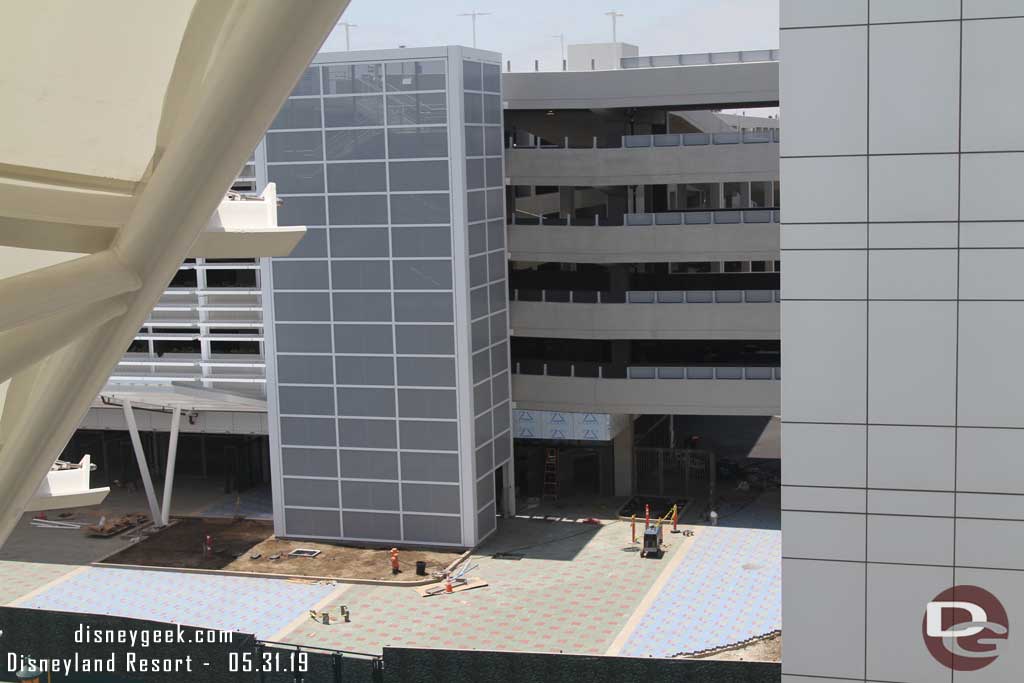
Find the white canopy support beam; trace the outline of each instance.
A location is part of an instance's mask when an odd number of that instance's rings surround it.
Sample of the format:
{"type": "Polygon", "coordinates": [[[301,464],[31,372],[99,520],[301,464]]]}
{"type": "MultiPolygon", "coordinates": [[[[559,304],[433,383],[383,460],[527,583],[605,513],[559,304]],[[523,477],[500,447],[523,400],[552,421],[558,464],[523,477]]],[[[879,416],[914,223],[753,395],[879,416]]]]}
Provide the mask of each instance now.
{"type": "Polygon", "coordinates": [[[0,332],[0,382],[10,379],[19,369],[36,363],[68,344],[78,337],[123,314],[128,310],[125,302],[114,299],[62,312],[41,320],[0,332]]]}
{"type": "Polygon", "coordinates": [[[122,405],[131,440],[146,494],[154,526],[160,527],[164,525],[148,466],[130,401],[125,400],[122,405]]]}
{"type": "Polygon", "coordinates": [[[181,411],[180,407],[175,407],[172,413],[164,487],[162,503],[162,526],[169,525],[169,520],[171,503],[177,450],[179,438],[179,430],[181,411]]]}
{"type": "Polygon", "coordinates": [[[105,300],[118,295],[139,290],[143,284],[138,275],[126,267],[113,251],[107,250],[0,280],[0,300],[5,304],[0,310],[0,331],[43,318],[72,307],[77,307],[105,300]]]}

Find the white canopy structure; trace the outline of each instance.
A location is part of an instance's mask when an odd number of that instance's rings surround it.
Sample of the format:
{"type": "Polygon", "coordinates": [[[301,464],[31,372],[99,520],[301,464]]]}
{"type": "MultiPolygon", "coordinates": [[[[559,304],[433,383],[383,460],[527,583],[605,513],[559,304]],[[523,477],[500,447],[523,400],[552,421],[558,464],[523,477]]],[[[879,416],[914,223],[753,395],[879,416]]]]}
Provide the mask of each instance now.
{"type": "MultiPolygon", "coordinates": [[[[0,270],[0,544],[6,538],[184,258],[191,255],[257,256],[288,252],[302,231],[274,232],[276,222],[253,219],[258,206],[222,206],[225,192],[349,0],[104,0],[86,3],[69,0],[37,0],[6,3],[0,29],[0,270]]],[[[271,193],[260,203],[276,206],[271,193]]]]}

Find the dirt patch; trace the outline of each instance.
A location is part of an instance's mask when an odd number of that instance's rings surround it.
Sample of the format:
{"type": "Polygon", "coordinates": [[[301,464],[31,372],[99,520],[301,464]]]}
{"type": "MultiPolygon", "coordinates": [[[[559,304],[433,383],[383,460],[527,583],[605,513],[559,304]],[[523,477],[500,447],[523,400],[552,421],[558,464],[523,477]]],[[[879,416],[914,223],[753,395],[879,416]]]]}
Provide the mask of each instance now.
{"type": "Polygon", "coordinates": [[[449,565],[461,553],[412,550],[401,550],[399,556],[401,573],[392,576],[388,549],[352,547],[305,541],[290,541],[273,537],[273,522],[258,520],[238,520],[211,518],[185,518],[107,559],[105,563],[161,567],[221,570],[316,577],[409,581],[424,579],[415,573],[415,562],[425,561],[428,575],[449,565]],[[316,557],[288,557],[288,553],[297,548],[307,548],[321,551],[316,557]],[[206,535],[212,536],[214,552],[209,556],[204,556],[203,545],[206,535]],[[279,560],[269,560],[273,555],[281,555],[279,560]],[[259,553],[258,560],[250,558],[259,553]]]}
{"type": "Polygon", "coordinates": [[[107,559],[106,563],[162,567],[208,569],[223,569],[251,547],[273,535],[273,525],[271,521],[206,518],[185,518],[107,559]],[[214,552],[207,557],[202,551],[206,535],[212,536],[214,552]]]}
{"type": "Polygon", "coordinates": [[[291,541],[274,538],[268,538],[225,567],[229,570],[265,573],[273,573],[328,577],[407,581],[422,580],[415,572],[415,561],[425,561],[427,574],[444,568],[458,557],[461,553],[412,550],[401,550],[399,554],[400,573],[392,576],[388,550],[343,546],[305,541],[291,541]],[[307,548],[322,551],[315,558],[287,557],[290,551],[299,548],[307,548]],[[269,556],[281,554],[279,560],[268,560],[269,556]],[[254,561],[250,556],[256,553],[262,555],[254,561]]]}
{"type": "Polygon", "coordinates": [[[729,661],[780,662],[782,650],[782,634],[776,634],[739,647],[723,650],[712,654],[693,657],[680,657],[690,659],[703,659],[729,661]]]}

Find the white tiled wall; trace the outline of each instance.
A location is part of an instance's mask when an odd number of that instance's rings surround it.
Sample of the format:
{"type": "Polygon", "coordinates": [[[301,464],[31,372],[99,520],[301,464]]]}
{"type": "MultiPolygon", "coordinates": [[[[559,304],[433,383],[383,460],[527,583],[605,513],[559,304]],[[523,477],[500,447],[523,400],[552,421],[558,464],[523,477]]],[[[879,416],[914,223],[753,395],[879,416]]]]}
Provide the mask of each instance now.
{"type": "Polygon", "coordinates": [[[781,164],[786,205],[783,210],[783,427],[784,681],[1016,682],[1024,665],[1024,647],[1011,647],[983,671],[955,674],[927,653],[921,631],[926,603],[954,584],[975,584],[997,595],[1013,619],[1024,618],[1024,455],[1024,299],[1024,97],[1024,3],[1007,0],[782,0],[782,118],[787,124],[781,164]]]}

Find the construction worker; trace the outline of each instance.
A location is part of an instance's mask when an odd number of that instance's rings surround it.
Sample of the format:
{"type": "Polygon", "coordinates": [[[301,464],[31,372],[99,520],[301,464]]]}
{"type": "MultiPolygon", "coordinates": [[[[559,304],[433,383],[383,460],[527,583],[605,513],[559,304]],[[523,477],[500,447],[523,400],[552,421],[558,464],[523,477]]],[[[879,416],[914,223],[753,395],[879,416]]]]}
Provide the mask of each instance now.
{"type": "Polygon", "coordinates": [[[393,547],[390,551],[390,562],[393,575],[397,575],[400,572],[398,556],[398,549],[393,547]]]}

